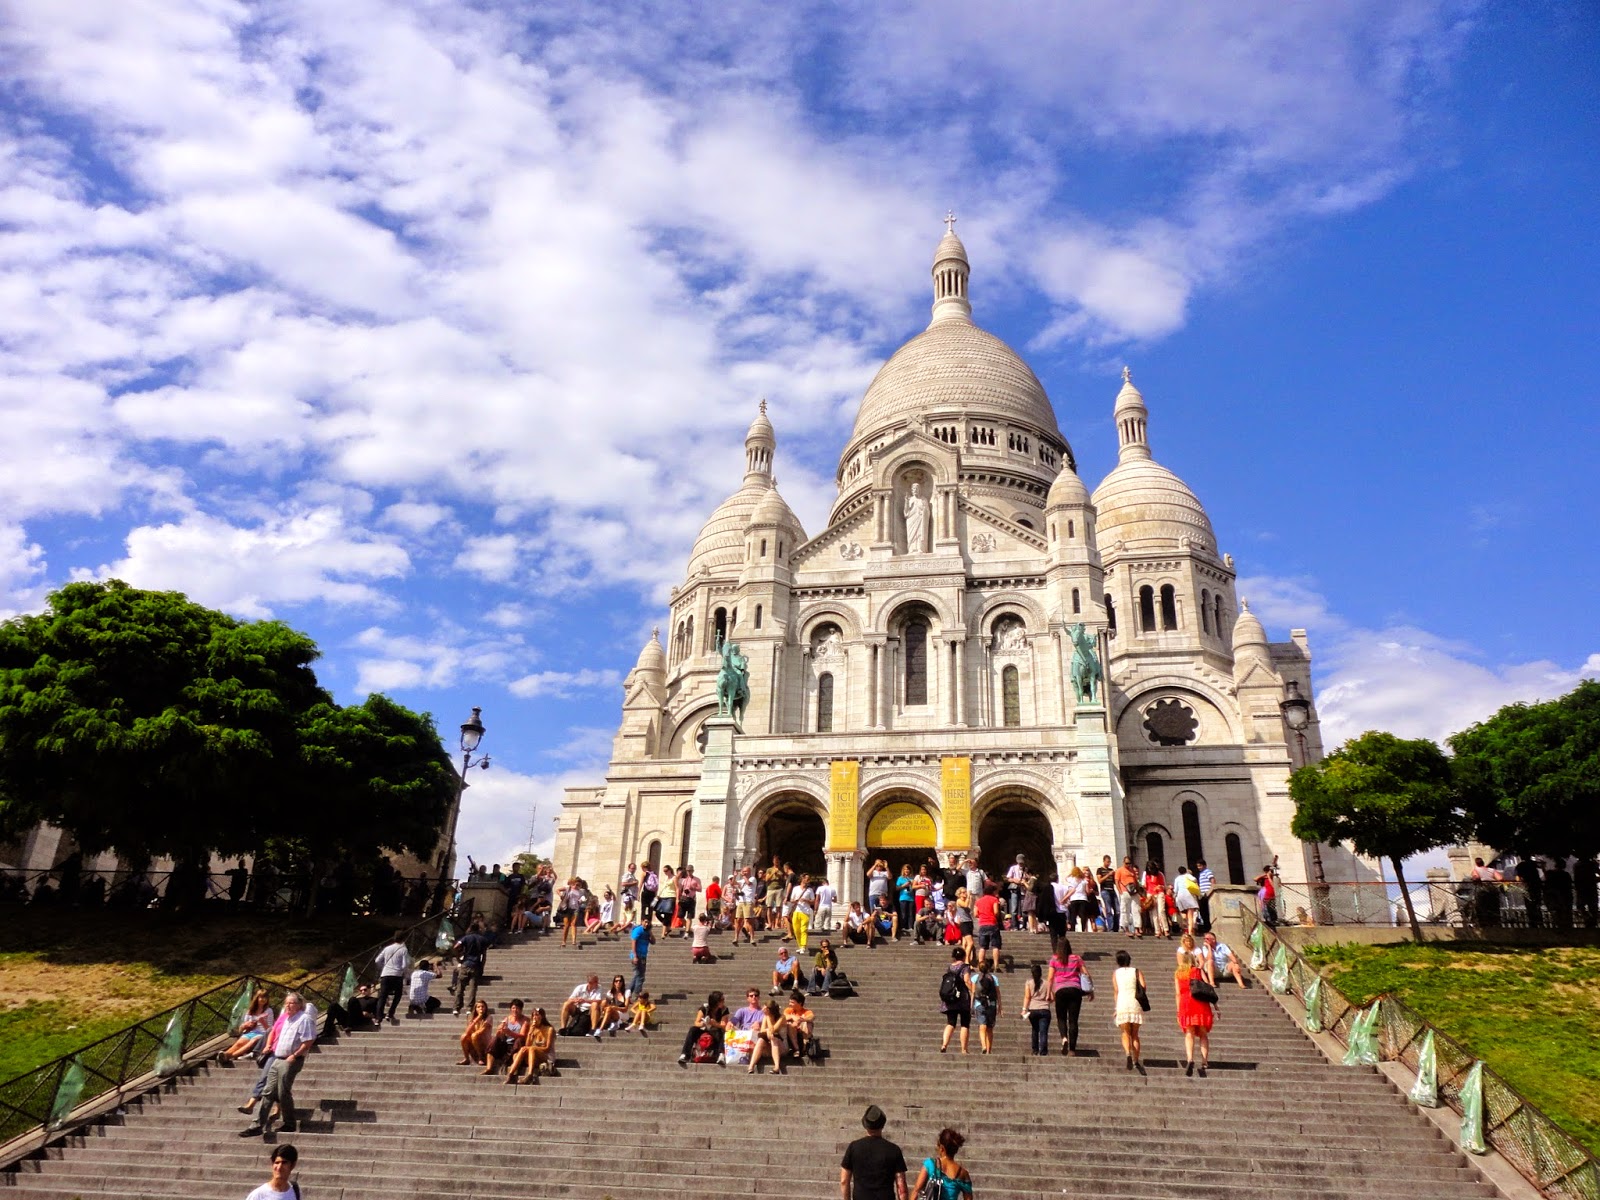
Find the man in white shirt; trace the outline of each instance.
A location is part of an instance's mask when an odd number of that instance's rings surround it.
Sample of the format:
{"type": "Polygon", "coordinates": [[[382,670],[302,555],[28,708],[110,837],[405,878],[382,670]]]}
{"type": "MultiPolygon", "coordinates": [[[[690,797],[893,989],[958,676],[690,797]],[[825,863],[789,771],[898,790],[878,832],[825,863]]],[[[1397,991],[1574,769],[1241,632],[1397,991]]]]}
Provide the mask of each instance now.
{"type": "Polygon", "coordinates": [[[390,944],[386,945],[375,958],[375,964],[380,967],[380,988],[377,1027],[381,1028],[384,1006],[387,1005],[387,1018],[391,1024],[398,1024],[396,1013],[411,960],[405,944],[405,935],[403,931],[395,930],[390,944]]]}
{"type": "Polygon", "coordinates": [[[249,1194],[246,1200],[299,1200],[300,1192],[297,1184],[291,1180],[291,1175],[297,1164],[298,1158],[297,1150],[292,1144],[285,1143],[274,1146],[271,1156],[271,1174],[269,1182],[258,1187],[249,1194]]]}
{"type": "Polygon", "coordinates": [[[271,1130],[274,1101],[282,1118],[281,1131],[292,1132],[297,1129],[293,1104],[292,1088],[306,1055],[315,1044],[317,1033],[315,1007],[306,1004],[298,992],[290,992],[285,996],[283,1004],[284,1013],[272,1044],[260,1100],[256,1109],[257,1119],[238,1135],[242,1137],[262,1136],[271,1130]]]}
{"type": "Polygon", "coordinates": [[[1200,952],[1210,956],[1213,966],[1213,978],[1220,982],[1226,976],[1231,975],[1241,989],[1248,987],[1243,979],[1239,958],[1226,943],[1219,942],[1214,933],[1207,932],[1204,936],[1200,952]]]}
{"type": "Polygon", "coordinates": [[[966,885],[970,899],[974,902],[983,894],[984,885],[986,881],[985,874],[974,859],[969,855],[965,861],[966,885]]]}
{"type": "Polygon", "coordinates": [[[589,1009],[591,1017],[591,1029],[598,1028],[598,1007],[605,994],[597,974],[591,974],[585,982],[575,987],[568,999],[564,1001],[560,1013],[558,1028],[565,1028],[573,1012],[580,1007],[589,1009]]]}
{"type": "Polygon", "coordinates": [[[1198,859],[1195,864],[1199,889],[1200,923],[1199,927],[1202,932],[1209,931],[1211,927],[1210,898],[1215,888],[1215,874],[1207,865],[1204,859],[1198,859]]]}
{"type": "Polygon", "coordinates": [[[837,890],[825,878],[816,891],[816,912],[814,927],[818,932],[827,933],[832,931],[833,907],[838,898],[837,890]]]}
{"type": "Polygon", "coordinates": [[[734,931],[735,936],[734,945],[739,945],[739,935],[742,928],[749,943],[753,944],[755,906],[760,894],[760,889],[753,872],[748,866],[741,870],[738,885],[734,931]]]}
{"type": "Polygon", "coordinates": [[[1019,854],[1014,862],[1006,871],[1007,912],[1014,917],[1020,912],[1023,883],[1026,872],[1026,863],[1025,856],[1019,854]]]}

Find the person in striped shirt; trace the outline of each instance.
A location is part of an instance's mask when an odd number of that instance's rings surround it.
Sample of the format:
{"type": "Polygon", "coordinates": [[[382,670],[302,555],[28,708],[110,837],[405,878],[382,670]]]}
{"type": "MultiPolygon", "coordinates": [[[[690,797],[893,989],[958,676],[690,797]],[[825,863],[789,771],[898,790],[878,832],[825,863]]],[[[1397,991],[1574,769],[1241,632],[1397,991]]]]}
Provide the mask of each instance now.
{"type": "Polygon", "coordinates": [[[1216,884],[1215,875],[1203,859],[1197,859],[1195,865],[1199,890],[1199,932],[1204,933],[1211,929],[1210,899],[1216,884]]]}

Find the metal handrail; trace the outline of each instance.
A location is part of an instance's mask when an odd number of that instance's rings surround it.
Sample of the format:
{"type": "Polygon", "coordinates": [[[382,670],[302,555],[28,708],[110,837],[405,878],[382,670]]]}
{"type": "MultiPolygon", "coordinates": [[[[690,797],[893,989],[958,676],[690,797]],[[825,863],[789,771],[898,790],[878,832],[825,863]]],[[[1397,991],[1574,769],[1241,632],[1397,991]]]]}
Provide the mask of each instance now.
{"type": "MultiPolygon", "coordinates": [[[[1340,1044],[1348,1047],[1351,1024],[1377,1003],[1382,1020],[1378,1043],[1381,1057],[1418,1072],[1420,1048],[1427,1033],[1433,1034],[1439,1099],[1455,1113],[1463,1114],[1461,1090],[1472,1067],[1480,1061],[1466,1046],[1433,1025],[1391,992],[1383,992],[1362,1006],[1354,1003],[1253,912],[1242,907],[1240,913],[1248,942],[1259,929],[1271,968],[1282,953],[1287,975],[1285,991],[1305,1003],[1305,989],[1313,979],[1321,979],[1320,1025],[1340,1044]]],[[[1600,1161],[1582,1144],[1485,1064],[1482,1069],[1484,1136],[1487,1142],[1538,1190],[1553,1200],[1600,1200],[1600,1161]]]]}
{"type": "MultiPolygon", "coordinates": [[[[325,1030],[328,1010],[339,1001],[347,982],[352,986],[376,977],[375,954],[390,942],[386,938],[329,970],[313,973],[291,983],[252,974],[242,975],[0,1084],[0,1166],[8,1165],[34,1151],[63,1129],[122,1104],[129,1095],[150,1089],[216,1050],[223,1039],[232,1035],[232,1008],[241,989],[265,988],[275,1009],[281,1007],[283,994],[296,990],[317,1006],[325,1030]],[[177,1019],[179,1063],[167,1071],[158,1070],[159,1051],[177,1019]],[[68,1086],[70,1073],[76,1069],[85,1077],[83,1088],[74,1096],[68,1086]]],[[[439,912],[406,929],[406,945],[416,958],[433,951],[442,923],[452,918],[452,912],[439,912]]]]}

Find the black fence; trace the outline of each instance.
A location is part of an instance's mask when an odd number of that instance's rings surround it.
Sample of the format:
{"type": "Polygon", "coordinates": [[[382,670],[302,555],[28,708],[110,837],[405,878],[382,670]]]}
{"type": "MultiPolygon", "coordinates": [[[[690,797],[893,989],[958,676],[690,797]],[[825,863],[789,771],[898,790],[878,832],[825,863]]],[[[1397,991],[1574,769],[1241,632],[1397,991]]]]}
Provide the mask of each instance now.
{"type": "Polygon", "coordinates": [[[237,907],[254,911],[296,913],[314,911],[338,914],[361,912],[421,916],[430,904],[435,880],[394,878],[380,881],[329,877],[314,880],[307,872],[266,868],[207,873],[181,870],[87,870],[65,873],[58,867],[46,870],[0,868],[0,903],[77,908],[107,908],[128,911],[237,907]]]}

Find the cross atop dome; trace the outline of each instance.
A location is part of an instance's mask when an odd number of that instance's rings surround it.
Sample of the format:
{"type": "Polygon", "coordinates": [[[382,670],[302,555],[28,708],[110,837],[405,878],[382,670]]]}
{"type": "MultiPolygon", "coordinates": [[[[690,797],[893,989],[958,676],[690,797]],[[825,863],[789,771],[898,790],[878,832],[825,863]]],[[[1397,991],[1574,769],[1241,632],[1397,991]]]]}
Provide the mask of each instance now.
{"type": "Polygon", "coordinates": [[[946,226],[946,232],[949,234],[954,232],[953,227],[957,220],[952,210],[947,210],[947,214],[944,219],[946,226]]]}
{"type": "Polygon", "coordinates": [[[1124,383],[1131,383],[1131,369],[1127,364],[1122,369],[1122,376],[1124,383]]]}

